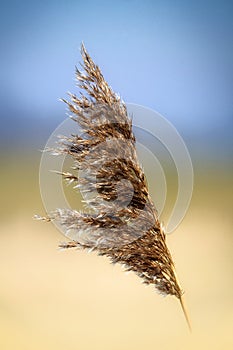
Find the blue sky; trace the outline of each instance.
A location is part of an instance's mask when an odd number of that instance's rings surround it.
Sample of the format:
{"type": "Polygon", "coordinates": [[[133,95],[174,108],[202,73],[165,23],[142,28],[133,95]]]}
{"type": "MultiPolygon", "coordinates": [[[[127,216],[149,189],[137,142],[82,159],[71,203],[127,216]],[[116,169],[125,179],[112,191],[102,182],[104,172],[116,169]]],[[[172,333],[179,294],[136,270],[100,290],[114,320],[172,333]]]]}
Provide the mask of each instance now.
{"type": "Polygon", "coordinates": [[[6,139],[11,134],[16,138],[26,134],[29,129],[34,137],[39,137],[38,127],[46,134],[65,118],[65,108],[57,99],[66,96],[66,91],[78,92],[74,79],[74,67],[80,60],[79,47],[83,40],[91,55],[100,66],[107,80],[116,92],[120,93],[125,101],[137,103],[156,110],[172,122],[186,140],[191,139],[202,141],[207,140],[213,145],[220,137],[223,148],[232,145],[231,138],[233,123],[233,2],[229,1],[112,1],[59,1],[12,1],[1,3],[0,19],[1,71],[0,101],[1,105],[2,139],[6,139]]]}

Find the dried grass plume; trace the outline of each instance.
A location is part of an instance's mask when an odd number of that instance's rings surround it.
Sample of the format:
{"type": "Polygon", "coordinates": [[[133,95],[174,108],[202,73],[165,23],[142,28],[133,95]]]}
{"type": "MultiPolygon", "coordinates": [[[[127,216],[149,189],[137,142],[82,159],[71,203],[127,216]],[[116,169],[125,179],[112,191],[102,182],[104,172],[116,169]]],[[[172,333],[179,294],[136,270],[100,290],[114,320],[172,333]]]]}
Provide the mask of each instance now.
{"type": "Polygon", "coordinates": [[[70,101],[63,100],[68,106],[74,120],[82,130],[80,135],[75,134],[63,139],[56,153],[66,154],[72,157],[74,165],[74,173],[61,173],[65,180],[73,184],[74,188],[82,192],[86,201],[87,210],[83,213],[75,210],[65,209],[58,209],[41,219],[48,221],[57,221],[70,241],[59,245],[63,248],[77,248],[97,251],[101,255],[109,257],[112,262],[123,264],[126,270],[134,271],[145,283],[154,285],[158,291],[164,295],[172,295],[179,299],[187,320],[187,315],[183,305],[182,296],[182,291],[176,276],[174,264],[166,243],[166,236],[160,222],[154,205],[149,195],[145,177],[137,157],[135,145],[135,137],[132,130],[132,122],[127,113],[126,106],[119,96],[115,94],[104,78],[99,68],[93,61],[82,44],[81,51],[83,62],[83,72],[76,68],[76,77],[80,88],[83,92],[78,97],[70,93],[70,101]],[[82,176],[78,176],[81,171],[82,176]]]}

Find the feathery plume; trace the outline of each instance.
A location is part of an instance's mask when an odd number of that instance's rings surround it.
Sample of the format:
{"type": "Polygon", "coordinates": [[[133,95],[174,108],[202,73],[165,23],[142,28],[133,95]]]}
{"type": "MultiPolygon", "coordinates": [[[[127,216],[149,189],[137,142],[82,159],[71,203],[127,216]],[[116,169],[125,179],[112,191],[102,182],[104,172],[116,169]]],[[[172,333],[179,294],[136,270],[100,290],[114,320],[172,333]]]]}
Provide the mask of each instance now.
{"type": "Polygon", "coordinates": [[[64,178],[83,194],[87,207],[92,208],[84,213],[75,210],[65,209],[57,209],[42,220],[58,222],[64,230],[65,234],[72,241],[60,244],[60,248],[77,248],[97,251],[101,255],[109,257],[112,262],[123,264],[126,270],[133,271],[147,284],[153,284],[159,292],[165,295],[173,295],[179,299],[188,323],[188,318],[182,300],[182,291],[176,276],[174,264],[166,243],[166,238],[163,227],[159,221],[157,212],[149,195],[145,177],[137,157],[135,145],[136,140],[132,130],[132,120],[128,117],[125,104],[106,82],[99,68],[93,61],[82,44],[81,51],[84,71],[76,70],[78,85],[83,91],[78,98],[75,94],[70,94],[70,101],[63,100],[68,106],[74,121],[79,124],[83,135],[72,135],[63,139],[57,153],[70,155],[74,162],[74,169],[82,176],[77,176],[71,173],[60,173],[64,178]]]}

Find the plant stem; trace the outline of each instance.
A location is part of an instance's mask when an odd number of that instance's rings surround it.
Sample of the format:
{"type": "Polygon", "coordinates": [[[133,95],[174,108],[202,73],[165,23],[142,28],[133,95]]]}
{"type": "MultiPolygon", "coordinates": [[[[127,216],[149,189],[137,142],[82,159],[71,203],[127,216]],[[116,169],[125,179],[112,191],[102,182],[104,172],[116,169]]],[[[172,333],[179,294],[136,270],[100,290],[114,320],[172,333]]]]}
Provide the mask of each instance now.
{"type": "Polygon", "coordinates": [[[191,332],[192,330],[191,325],[187,311],[184,304],[184,300],[182,296],[181,295],[179,299],[180,301],[180,302],[185,318],[190,331],[191,332]]]}

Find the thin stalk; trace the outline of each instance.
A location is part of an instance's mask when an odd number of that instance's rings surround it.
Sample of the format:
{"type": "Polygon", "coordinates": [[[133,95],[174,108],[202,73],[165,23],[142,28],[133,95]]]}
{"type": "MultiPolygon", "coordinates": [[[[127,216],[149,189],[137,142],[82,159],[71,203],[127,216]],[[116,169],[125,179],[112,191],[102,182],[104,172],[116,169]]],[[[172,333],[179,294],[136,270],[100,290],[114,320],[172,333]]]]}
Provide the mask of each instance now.
{"type": "Polygon", "coordinates": [[[179,298],[182,309],[183,312],[188,326],[191,333],[192,330],[191,325],[187,311],[187,309],[186,309],[184,304],[184,300],[182,296],[179,297],[181,298],[179,298]]]}

